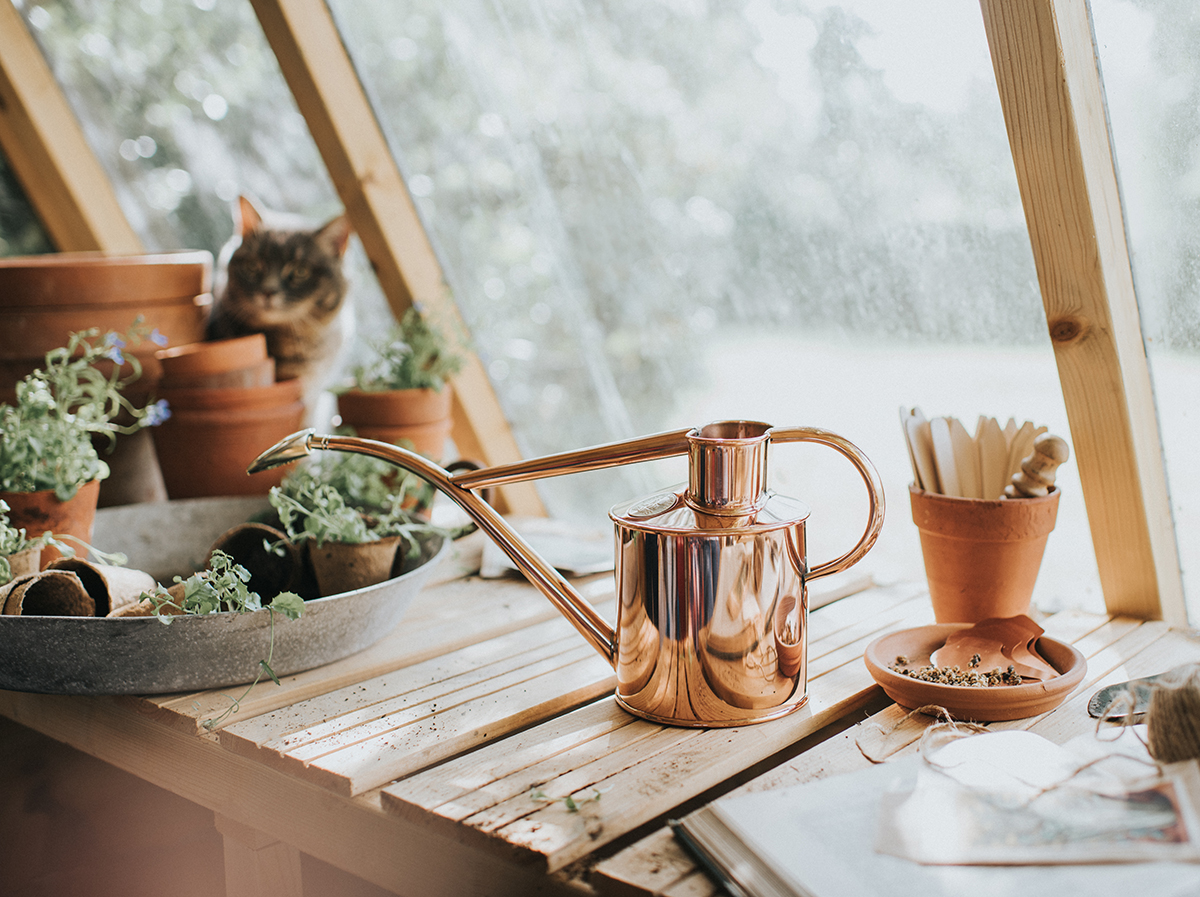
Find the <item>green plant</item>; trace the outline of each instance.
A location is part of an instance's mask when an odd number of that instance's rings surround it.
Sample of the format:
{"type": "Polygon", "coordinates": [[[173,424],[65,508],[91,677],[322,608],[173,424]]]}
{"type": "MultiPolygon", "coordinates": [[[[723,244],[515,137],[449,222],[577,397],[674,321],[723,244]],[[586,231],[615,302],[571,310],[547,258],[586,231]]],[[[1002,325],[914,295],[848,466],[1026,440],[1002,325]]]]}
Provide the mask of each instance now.
{"type": "Polygon", "coordinates": [[[265,605],[258,593],[250,591],[246,585],[252,575],[225,552],[213,550],[208,568],[185,579],[177,575],[173,582],[183,585],[183,596],[178,599],[161,586],[141,596],[153,603],[158,621],[169,625],[178,614],[199,615],[220,612],[246,613],[266,609],[269,614],[270,637],[266,660],[260,660],[257,676],[239,698],[231,698],[231,705],[220,717],[203,721],[205,728],[212,729],[239,707],[240,702],[259,681],[265,672],[278,686],[280,681],[270,665],[273,658],[274,630],[274,614],[279,613],[292,620],[299,618],[305,609],[303,599],[294,592],[281,592],[265,605]]]}
{"type": "Polygon", "coordinates": [[[349,453],[332,453],[310,459],[291,472],[279,487],[272,488],[269,498],[289,538],[297,541],[311,538],[319,546],[328,541],[359,544],[391,536],[403,536],[409,558],[420,552],[415,533],[434,531],[434,527],[417,519],[405,509],[408,499],[424,487],[423,481],[413,475],[401,472],[382,460],[349,453]]]}
{"type": "Polygon", "coordinates": [[[12,570],[7,558],[35,544],[26,538],[26,529],[12,526],[7,513],[10,509],[7,503],[0,499],[0,585],[7,583],[12,579],[12,570]]]}
{"type": "Polygon", "coordinates": [[[414,308],[409,308],[385,339],[370,345],[376,356],[370,361],[353,369],[354,386],[361,390],[371,392],[423,388],[440,391],[448,378],[462,368],[463,358],[442,332],[434,327],[414,308]]]}
{"type": "Polygon", "coordinates": [[[102,337],[96,329],[71,334],[67,345],[46,353],[44,366],[25,377],[16,387],[16,405],[0,405],[0,491],[29,492],[53,489],[60,500],[69,500],[84,483],[108,476],[108,468],[93,444],[93,434],[101,434],[113,443],[118,433],[129,433],[160,422],[170,414],[163,400],[137,409],[122,392],[142,374],[137,357],[124,355],[123,348],[147,339],[162,346],[166,340],[155,330],[150,330],[139,319],[124,337],[110,331],[102,337]],[[98,365],[102,362],[112,362],[112,371],[105,374],[98,365]]]}

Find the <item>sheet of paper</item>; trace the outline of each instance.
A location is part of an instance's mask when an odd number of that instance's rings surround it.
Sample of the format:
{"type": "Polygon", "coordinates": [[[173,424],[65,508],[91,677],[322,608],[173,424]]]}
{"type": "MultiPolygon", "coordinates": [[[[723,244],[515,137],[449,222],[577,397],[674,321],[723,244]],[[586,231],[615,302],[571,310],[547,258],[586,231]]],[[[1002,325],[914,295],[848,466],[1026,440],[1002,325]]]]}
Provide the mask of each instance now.
{"type": "Polygon", "coordinates": [[[1039,894],[1087,894],[1091,897],[1126,897],[1149,894],[1159,897],[1193,897],[1200,892],[1200,864],[1173,862],[1155,862],[1054,866],[941,866],[923,865],[873,850],[882,794],[909,789],[915,784],[920,760],[914,757],[853,773],[781,789],[722,798],[709,807],[791,883],[796,894],[817,897],[894,897],[900,893],[927,897],[962,897],[965,893],[998,897],[1028,897],[1039,894]]]}

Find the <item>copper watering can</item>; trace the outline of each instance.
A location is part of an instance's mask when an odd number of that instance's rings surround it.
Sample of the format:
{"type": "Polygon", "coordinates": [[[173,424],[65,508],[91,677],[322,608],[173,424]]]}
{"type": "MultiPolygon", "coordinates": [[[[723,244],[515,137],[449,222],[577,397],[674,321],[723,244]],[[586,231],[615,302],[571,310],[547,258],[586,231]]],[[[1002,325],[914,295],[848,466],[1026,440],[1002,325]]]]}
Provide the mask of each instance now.
{"type": "Polygon", "coordinates": [[[834,433],[810,427],[776,428],[760,422],[734,419],[495,467],[452,473],[416,453],[374,440],[297,432],[264,453],[249,468],[250,474],[294,461],[318,448],[354,452],[381,458],[424,479],[455,501],[617,671],[616,701],[633,714],[660,723],[682,726],[737,726],[774,719],[799,709],[807,699],[807,583],[855,565],[874,544],[884,521],[884,493],[873,465],[857,447],[834,433]],[[690,462],[689,483],[680,491],[668,490],[614,507],[609,513],[615,525],[617,620],[615,629],[510,527],[497,511],[471,490],[687,454],[690,462]],[[771,492],[766,485],[769,444],[810,441],[831,447],[849,459],[864,480],[869,496],[869,516],[863,536],[851,550],[827,563],[808,567],[804,525],[810,511],[803,503],[771,492]]]}

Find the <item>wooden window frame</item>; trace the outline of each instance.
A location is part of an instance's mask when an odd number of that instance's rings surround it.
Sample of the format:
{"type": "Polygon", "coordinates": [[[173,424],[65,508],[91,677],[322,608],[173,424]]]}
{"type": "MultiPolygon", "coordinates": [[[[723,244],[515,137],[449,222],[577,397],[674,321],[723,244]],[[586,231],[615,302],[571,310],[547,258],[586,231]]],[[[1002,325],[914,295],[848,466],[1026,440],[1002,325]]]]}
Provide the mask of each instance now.
{"type": "MultiPolygon", "coordinates": [[[[979,0],[984,21],[1071,430],[1106,606],[1110,613],[1186,623],[1185,601],[1148,364],[1145,353],[1087,0],[979,0]]],[[[324,0],[250,0],[394,311],[400,312],[413,303],[458,318],[439,263],[324,0]]],[[[46,65],[11,3],[0,2],[0,143],[58,248],[138,251],[141,247],[46,65]]],[[[454,437],[461,453],[491,464],[515,460],[520,454],[479,358],[474,357],[457,380],[454,437]]],[[[532,485],[522,484],[503,491],[505,508],[516,513],[544,513],[532,485]]]]}

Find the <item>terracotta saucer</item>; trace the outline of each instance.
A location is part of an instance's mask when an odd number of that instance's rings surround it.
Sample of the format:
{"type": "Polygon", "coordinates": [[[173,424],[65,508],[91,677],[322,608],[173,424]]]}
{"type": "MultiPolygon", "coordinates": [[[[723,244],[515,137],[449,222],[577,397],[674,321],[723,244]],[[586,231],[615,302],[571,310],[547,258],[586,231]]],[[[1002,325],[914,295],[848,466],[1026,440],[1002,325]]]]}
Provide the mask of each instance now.
{"type": "Polygon", "coordinates": [[[980,687],[947,685],[920,681],[889,669],[898,656],[906,657],[910,668],[928,666],[931,653],[943,645],[950,634],[973,625],[968,623],[930,625],[903,630],[880,637],[867,647],[863,658],[871,675],[893,701],[909,710],[928,705],[942,707],[956,719],[983,722],[1020,719],[1037,715],[1057,707],[1082,680],[1087,667],[1085,657],[1073,646],[1043,635],[1037,641],[1038,651],[1060,675],[1044,681],[1011,686],[980,687]]]}

